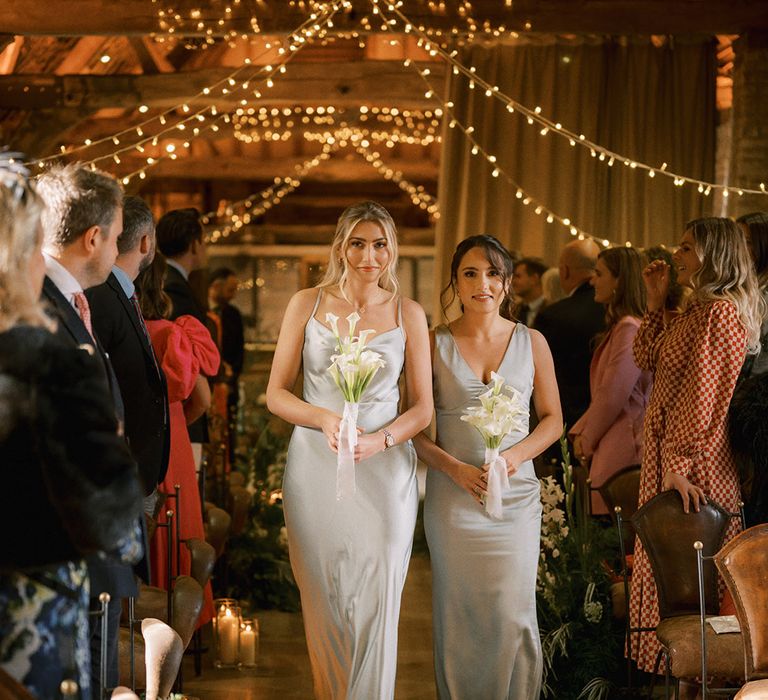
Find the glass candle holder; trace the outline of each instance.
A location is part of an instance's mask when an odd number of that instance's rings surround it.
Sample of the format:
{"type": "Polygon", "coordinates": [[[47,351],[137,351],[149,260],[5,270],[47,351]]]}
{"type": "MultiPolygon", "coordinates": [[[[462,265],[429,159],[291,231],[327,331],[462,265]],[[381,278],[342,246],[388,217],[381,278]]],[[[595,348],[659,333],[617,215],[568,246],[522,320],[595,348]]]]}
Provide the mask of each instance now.
{"type": "Polygon", "coordinates": [[[259,644],[259,627],[258,620],[254,619],[242,619],[240,627],[240,662],[243,667],[255,667],[257,663],[259,644]]]}
{"type": "Polygon", "coordinates": [[[215,668],[232,668],[238,666],[239,652],[240,608],[235,599],[216,599],[214,622],[214,645],[215,651],[214,664],[215,668]]]}

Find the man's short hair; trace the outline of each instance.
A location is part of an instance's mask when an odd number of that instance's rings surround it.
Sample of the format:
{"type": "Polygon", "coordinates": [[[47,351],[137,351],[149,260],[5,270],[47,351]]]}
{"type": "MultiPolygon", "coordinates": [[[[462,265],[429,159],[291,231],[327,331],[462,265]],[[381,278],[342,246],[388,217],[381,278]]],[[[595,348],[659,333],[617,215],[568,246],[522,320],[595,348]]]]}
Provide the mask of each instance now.
{"type": "Polygon", "coordinates": [[[208,278],[209,286],[216,282],[225,280],[231,277],[235,277],[236,276],[235,272],[231,269],[227,267],[219,267],[214,270],[209,274],[208,278]]]}
{"type": "Polygon", "coordinates": [[[78,163],[62,165],[56,164],[38,177],[37,190],[45,202],[46,206],[41,217],[46,242],[59,247],[66,246],[79,238],[85,231],[94,226],[99,226],[106,237],[109,228],[113,223],[116,212],[122,205],[123,194],[121,186],[113,176],[98,170],[92,170],[78,163]]]}
{"type": "Polygon", "coordinates": [[[158,222],[156,229],[157,244],[161,252],[168,258],[176,258],[187,252],[194,242],[200,242],[203,238],[203,230],[198,210],[194,208],[185,208],[170,211],[163,215],[158,222]]]}
{"type": "Polygon", "coordinates": [[[137,249],[143,234],[153,235],[155,227],[153,216],[149,206],[138,196],[126,196],[123,201],[123,230],[118,239],[117,243],[119,255],[123,255],[137,249]]]}
{"type": "Polygon", "coordinates": [[[534,274],[541,277],[548,268],[544,261],[539,258],[531,257],[525,257],[516,261],[515,268],[521,265],[525,266],[527,274],[531,275],[534,274]]]}

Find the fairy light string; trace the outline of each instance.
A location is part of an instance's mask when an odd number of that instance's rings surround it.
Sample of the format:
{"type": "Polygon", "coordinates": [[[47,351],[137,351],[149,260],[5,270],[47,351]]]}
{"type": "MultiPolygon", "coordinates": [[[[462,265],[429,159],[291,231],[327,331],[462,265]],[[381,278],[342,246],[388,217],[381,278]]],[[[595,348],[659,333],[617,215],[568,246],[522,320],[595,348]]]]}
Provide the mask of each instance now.
{"type": "MultiPolygon", "coordinates": [[[[290,34],[288,49],[281,45],[276,50],[281,59],[275,63],[261,66],[244,79],[241,74],[249,69],[252,65],[272,52],[274,47],[270,45],[254,59],[246,58],[242,65],[226,76],[204,88],[187,100],[154,115],[137,124],[96,140],[86,139],[83,144],[68,148],[62,145],[57,153],[30,161],[27,165],[43,167],[45,163],[111,142],[116,146],[131,133],[142,139],[128,146],[111,151],[103,156],[93,159],[89,163],[107,159],[144,145],[161,136],[186,126],[194,120],[205,119],[205,113],[211,111],[214,117],[217,113],[217,106],[209,104],[193,112],[189,104],[208,97],[217,90],[223,95],[233,95],[243,90],[249,90],[251,82],[262,72],[268,73],[262,80],[270,88],[275,74],[285,72],[285,66],[300,49],[312,42],[316,35],[322,32],[338,11],[350,5],[350,0],[334,0],[324,5],[325,11],[322,15],[314,13],[290,34]],[[170,117],[180,111],[188,115],[166,129],[144,138],[144,130],[156,121],[164,127],[170,117]]],[[[142,104],[137,111],[145,113],[150,109],[142,104]]],[[[262,96],[257,89],[253,94],[257,99],[262,96]]]]}
{"type": "Polygon", "coordinates": [[[539,216],[543,216],[548,224],[559,223],[573,236],[582,240],[587,238],[591,239],[603,247],[608,247],[621,245],[632,246],[629,241],[623,244],[618,243],[591,233],[576,225],[570,217],[562,216],[551,209],[545,204],[525,190],[498,162],[497,157],[484,148],[474,135],[474,125],[466,126],[457,118],[451,102],[444,102],[438,98],[435,88],[428,79],[429,69],[421,70],[407,59],[403,64],[407,67],[414,67],[427,89],[425,95],[442,103],[444,113],[448,121],[448,128],[457,128],[462,132],[470,147],[470,151],[473,156],[482,156],[492,169],[491,174],[494,178],[502,177],[515,191],[515,196],[524,206],[532,206],[535,214],[539,216]]]}
{"type": "Polygon", "coordinates": [[[208,234],[209,242],[214,243],[226,238],[274,206],[279,205],[285,197],[299,187],[308,173],[330,158],[340,147],[336,144],[325,144],[321,152],[314,157],[296,165],[292,175],[276,177],[268,187],[241,200],[221,205],[217,210],[205,213],[202,217],[203,224],[209,224],[216,219],[229,216],[230,223],[220,228],[216,228],[208,234]],[[241,216],[234,212],[238,209],[246,209],[245,213],[241,216]]]}
{"type": "Polygon", "coordinates": [[[493,85],[478,75],[475,66],[467,67],[456,58],[458,51],[448,51],[430,38],[425,31],[410,20],[398,7],[403,3],[393,4],[388,2],[387,11],[395,15],[397,19],[387,19],[379,4],[379,0],[372,0],[374,11],[381,15],[387,22],[381,27],[390,29],[400,20],[405,34],[413,34],[419,37],[418,44],[432,56],[439,56],[451,66],[454,75],[461,74],[469,80],[469,89],[481,89],[486,97],[500,101],[511,115],[516,112],[524,117],[529,125],[538,125],[542,137],[552,133],[568,141],[571,147],[579,146],[589,150],[591,156],[611,167],[616,163],[622,164],[631,169],[645,172],[650,179],[659,176],[670,179],[675,186],[681,187],[687,184],[695,186],[700,194],[709,196],[713,190],[720,190],[725,198],[734,193],[740,196],[744,194],[768,194],[765,183],[761,182],[758,188],[719,184],[681,174],[669,169],[667,163],[656,167],[607,148],[589,139],[583,134],[574,132],[562,124],[544,115],[540,107],[530,108],[501,91],[498,85],[493,85]]]}

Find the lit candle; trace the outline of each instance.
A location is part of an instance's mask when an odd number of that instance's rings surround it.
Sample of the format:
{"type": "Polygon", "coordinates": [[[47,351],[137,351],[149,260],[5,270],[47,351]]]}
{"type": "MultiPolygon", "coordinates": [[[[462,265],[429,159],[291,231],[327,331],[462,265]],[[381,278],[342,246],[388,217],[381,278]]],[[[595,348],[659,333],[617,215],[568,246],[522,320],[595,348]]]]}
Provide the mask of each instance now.
{"type": "Polygon", "coordinates": [[[230,608],[226,608],[223,614],[219,614],[218,625],[219,653],[221,663],[225,665],[234,665],[237,663],[238,649],[239,620],[230,608]]]}
{"type": "Polygon", "coordinates": [[[258,643],[258,623],[246,619],[240,629],[240,660],[243,665],[248,666],[256,666],[256,659],[258,643]]]}

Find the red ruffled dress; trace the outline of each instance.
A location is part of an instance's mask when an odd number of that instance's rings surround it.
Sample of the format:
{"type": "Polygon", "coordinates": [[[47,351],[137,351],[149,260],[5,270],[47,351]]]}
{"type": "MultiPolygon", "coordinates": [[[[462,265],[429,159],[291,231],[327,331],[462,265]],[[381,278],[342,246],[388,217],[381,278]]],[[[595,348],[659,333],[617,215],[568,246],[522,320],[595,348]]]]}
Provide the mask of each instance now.
{"type": "MultiPolygon", "coordinates": [[[[159,490],[172,495],[176,484],[180,485],[180,508],[177,513],[180,539],[205,539],[201,505],[194,460],[182,403],[192,392],[198,375],[213,376],[218,371],[220,356],[208,330],[196,319],[189,315],[179,317],[176,321],[158,320],[146,322],[157,358],[166,376],[169,402],[171,444],[168,470],[159,490]]],[[[159,527],[151,543],[152,584],[165,589],[167,571],[167,530],[159,527]]],[[[214,616],[210,581],[205,587],[205,598],[198,625],[204,624],[214,616]]],[[[180,549],[180,573],[187,576],[190,571],[190,555],[183,543],[180,549]]],[[[160,515],[159,522],[165,522],[165,508],[160,515]]],[[[176,511],[174,502],[170,501],[169,508],[176,511]]],[[[174,569],[176,556],[174,551],[174,569]]]]}

